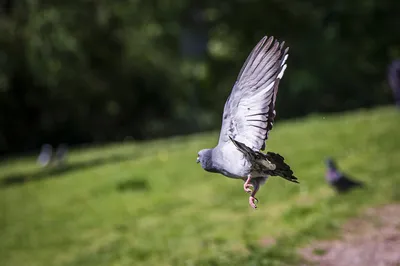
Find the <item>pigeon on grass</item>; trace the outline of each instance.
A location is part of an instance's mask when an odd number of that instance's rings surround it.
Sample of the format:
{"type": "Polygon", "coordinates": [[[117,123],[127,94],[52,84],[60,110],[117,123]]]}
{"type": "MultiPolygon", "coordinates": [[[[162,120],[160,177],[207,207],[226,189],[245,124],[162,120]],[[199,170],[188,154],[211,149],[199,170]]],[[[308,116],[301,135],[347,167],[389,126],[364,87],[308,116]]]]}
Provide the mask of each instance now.
{"type": "Polygon", "coordinates": [[[265,36],[254,48],[243,65],[232,91],[225,104],[219,141],[216,147],[199,151],[197,161],[207,172],[219,173],[230,178],[240,179],[244,180],[244,191],[250,194],[249,203],[252,208],[257,208],[255,196],[261,185],[265,183],[269,176],[280,176],[294,183],[298,182],[291,169],[284,161],[282,156],[274,152],[261,153],[265,148],[265,142],[272,127],[276,113],[275,106],[279,83],[285,71],[288,54],[288,48],[284,49],[284,42],[280,43],[272,37],[265,36]]]}
{"type": "Polygon", "coordinates": [[[395,100],[397,107],[400,107],[400,59],[396,59],[398,60],[394,60],[390,65],[388,71],[388,76],[389,84],[392,89],[395,100]]]}
{"type": "Polygon", "coordinates": [[[327,168],[325,177],[327,182],[335,189],[337,193],[343,193],[348,192],[354,189],[355,188],[359,188],[364,187],[364,183],[361,182],[353,179],[340,171],[338,169],[336,162],[331,158],[327,158],[326,160],[326,164],[327,168]]]}

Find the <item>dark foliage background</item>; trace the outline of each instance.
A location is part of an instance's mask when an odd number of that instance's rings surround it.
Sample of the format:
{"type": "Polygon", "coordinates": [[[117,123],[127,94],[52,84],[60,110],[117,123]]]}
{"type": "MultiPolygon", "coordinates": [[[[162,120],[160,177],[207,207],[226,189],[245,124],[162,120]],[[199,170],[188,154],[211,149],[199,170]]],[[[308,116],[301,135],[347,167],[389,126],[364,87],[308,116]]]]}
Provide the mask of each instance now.
{"type": "Polygon", "coordinates": [[[0,153],[18,152],[39,148],[44,142],[55,144],[61,142],[71,143],[118,141],[130,136],[136,139],[147,139],[219,128],[224,102],[247,55],[263,35],[272,35],[287,42],[290,47],[289,67],[281,84],[278,100],[278,119],[296,117],[315,112],[333,112],[388,103],[393,100],[386,78],[387,67],[393,59],[400,57],[400,2],[391,0],[339,0],[315,1],[273,0],[222,0],[218,1],[162,0],[96,0],[45,1],[35,0],[2,0],[0,10],[0,153]]]}

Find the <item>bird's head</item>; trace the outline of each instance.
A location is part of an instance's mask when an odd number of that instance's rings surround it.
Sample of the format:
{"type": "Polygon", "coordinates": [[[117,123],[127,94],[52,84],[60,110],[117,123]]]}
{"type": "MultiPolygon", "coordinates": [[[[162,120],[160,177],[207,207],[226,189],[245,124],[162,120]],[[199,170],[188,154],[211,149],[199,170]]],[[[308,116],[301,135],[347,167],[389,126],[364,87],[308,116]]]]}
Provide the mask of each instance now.
{"type": "Polygon", "coordinates": [[[335,169],[335,170],[337,169],[335,161],[330,157],[326,158],[325,162],[327,167],[331,169],[335,169]]]}
{"type": "Polygon", "coordinates": [[[212,150],[210,149],[203,149],[198,152],[197,160],[196,162],[201,164],[202,168],[206,170],[211,167],[212,161],[212,150]]]}

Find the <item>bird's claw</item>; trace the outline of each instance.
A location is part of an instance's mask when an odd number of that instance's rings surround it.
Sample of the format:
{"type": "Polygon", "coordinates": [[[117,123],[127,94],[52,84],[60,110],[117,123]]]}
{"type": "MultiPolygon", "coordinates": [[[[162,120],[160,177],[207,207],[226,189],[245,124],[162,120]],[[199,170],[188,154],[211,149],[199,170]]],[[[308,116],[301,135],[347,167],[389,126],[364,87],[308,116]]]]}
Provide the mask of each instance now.
{"type": "Polygon", "coordinates": [[[256,209],[257,208],[256,203],[258,203],[258,199],[252,196],[250,196],[249,199],[249,205],[254,209],[256,209]]]}
{"type": "Polygon", "coordinates": [[[251,184],[245,183],[243,187],[244,187],[244,191],[247,193],[251,194],[252,192],[251,186],[252,187],[254,188],[255,187],[251,184]]]}

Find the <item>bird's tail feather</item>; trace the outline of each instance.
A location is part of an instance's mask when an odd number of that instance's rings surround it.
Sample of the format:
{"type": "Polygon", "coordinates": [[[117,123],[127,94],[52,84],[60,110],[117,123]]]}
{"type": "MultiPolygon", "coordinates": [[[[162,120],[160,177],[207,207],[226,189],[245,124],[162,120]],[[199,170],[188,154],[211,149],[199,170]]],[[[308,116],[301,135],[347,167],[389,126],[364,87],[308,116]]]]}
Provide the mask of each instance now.
{"type": "Polygon", "coordinates": [[[284,162],[284,157],[279,154],[271,152],[267,152],[266,154],[256,151],[255,151],[248,147],[244,144],[235,140],[230,137],[231,140],[238,150],[242,152],[249,160],[257,163],[264,166],[262,170],[266,174],[272,176],[279,176],[287,180],[295,183],[299,183],[293,173],[289,165],[284,162]],[[268,169],[263,162],[265,162],[274,166],[273,169],[268,169]]]}
{"type": "Polygon", "coordinates": [[[284,157],[283,157],[279,154],[271,152],[266,152],[268,153],[264,155],[268,161],[276,166],[276,170],[270,171],[274,173],[269,175],[274,176],[279,176],[287,180],[295,183],[299,183],[297,177],[294,176],[292,171],[289,165],[284,162],[284,157]]]}

